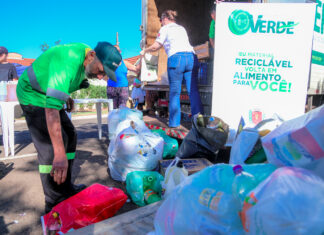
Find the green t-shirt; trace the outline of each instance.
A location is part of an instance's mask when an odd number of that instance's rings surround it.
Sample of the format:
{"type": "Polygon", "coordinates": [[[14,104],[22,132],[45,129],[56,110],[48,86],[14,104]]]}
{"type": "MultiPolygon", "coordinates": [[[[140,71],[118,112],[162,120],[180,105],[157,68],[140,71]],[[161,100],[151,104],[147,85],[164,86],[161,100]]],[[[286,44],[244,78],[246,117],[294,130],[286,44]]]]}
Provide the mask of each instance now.
{"type": "Polygon", "coordinates": [[[209,34],[209,38],[214,39],[215,37],[215,22],[212,18],[212,20],[210,24],[209,34]]]}
{"type": "Polygon", "coordinates": [[[79,43],[74,44],[60,45],[51,48],[45,52],[34,61],[31,68],[26,69],[19,79],[17,87],[17,97],[20,103],[24,105],[32,105],[45,108],[52,108],[60,110],[69,97],[71,93],[79,89],[79,86],[85,77],[85,69],[83,64],[85,59],[86,54],[91,48],[85,44],[79,43]]]}

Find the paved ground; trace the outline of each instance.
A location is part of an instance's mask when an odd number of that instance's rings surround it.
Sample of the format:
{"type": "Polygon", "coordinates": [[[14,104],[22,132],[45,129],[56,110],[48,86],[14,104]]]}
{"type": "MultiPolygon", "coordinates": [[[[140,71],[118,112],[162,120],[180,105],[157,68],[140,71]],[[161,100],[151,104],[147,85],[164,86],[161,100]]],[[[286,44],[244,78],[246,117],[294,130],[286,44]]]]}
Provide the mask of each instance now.
{"type": "MultiPolygon", "coordinates": [[[[0,161],[0,234],[42,234],[40,219],[44,209],[44,197],[38,172],[38,167],[36,155],[28,157],[20,158],[10,160],[0,161]]],[[[103,140],[98,140],[96,118],[73,121],[78,133],[77,157],[74,163],[73,174],[73,180],[75,184],[82,183],[89,185],[96,183],[100,183],[104,185],[121,188],[125,191],[125,187],[120,183],[110,179],[107,172],[107,149],[108,145],[107,132],[107,125],[103,125],[103,140]]],[[[36,153],[26,126],[24,123],[15,123],[15,146],[16,156],[19,156],[36,153]]],[[[137,208],[138,207],[130,201],[122,207],[118,214],[137,208]]],[[[0,158],[4,158],[2,135],[0,135],[0,158]]],[[[106,118],[103,118],[103,123],[106,124],[106,118]]]]}

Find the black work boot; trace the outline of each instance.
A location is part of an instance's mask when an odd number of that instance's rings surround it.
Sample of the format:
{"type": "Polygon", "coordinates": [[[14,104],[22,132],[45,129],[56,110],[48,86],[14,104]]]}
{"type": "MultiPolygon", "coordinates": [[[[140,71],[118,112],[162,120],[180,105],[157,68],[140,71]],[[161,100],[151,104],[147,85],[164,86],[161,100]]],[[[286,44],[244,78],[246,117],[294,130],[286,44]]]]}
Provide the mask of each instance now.
{"type": "Polygon", "coordinates": [[[87,187],[86,185],[82,184],[74,184],[73,183],[72,188],[71,190],[73,195],[78,193],[80,192],[87,187]]]}
{"type": "Polygon", "coordinates": [[[55,205],[51,203],[45,201],[45,214],[49,213],[55,205]]]}

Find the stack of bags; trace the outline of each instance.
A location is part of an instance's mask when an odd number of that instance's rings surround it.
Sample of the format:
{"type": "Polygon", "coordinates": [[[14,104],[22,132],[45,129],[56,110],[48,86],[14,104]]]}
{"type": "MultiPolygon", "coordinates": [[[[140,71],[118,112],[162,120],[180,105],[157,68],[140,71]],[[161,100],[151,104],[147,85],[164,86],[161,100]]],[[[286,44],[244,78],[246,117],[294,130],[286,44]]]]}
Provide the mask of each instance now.
{"type": "Polygon", "coordinates": [[[237,137],[232,147],[230,164],[219,164],[206,168],[198,173],[188,177],[179,185],[173,191],[160,206],[155,217],[154,223],[155,231],[151,234],[316,234],[321,235],[324,231],[324,129],[324,105],[300,117],[288,121],[284,121],[271,131],[261,131],[262,123],[257,127],[242,131],[237,137]],[[258,152],[258,158],[253,158],[266,163],[254,164],[246,164],[248,159],[255,156],[258,152]],[[259,156],[264,154],[264,158],[259,156]]]}

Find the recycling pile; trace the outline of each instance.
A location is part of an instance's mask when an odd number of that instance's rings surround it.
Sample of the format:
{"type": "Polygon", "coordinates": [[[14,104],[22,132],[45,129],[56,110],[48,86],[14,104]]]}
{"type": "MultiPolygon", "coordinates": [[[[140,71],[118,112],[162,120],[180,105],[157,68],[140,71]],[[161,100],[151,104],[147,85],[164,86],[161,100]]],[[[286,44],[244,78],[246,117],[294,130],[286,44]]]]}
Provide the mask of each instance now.
{"type": "Polygon", "coordinates": [[[259,123],[256,127],[243,129],[238,135],[231,149],[230,164],[216,164],[184,179],[165,199],[155,215],[154,224],[155,230],[149,234],[306,234],[314,234],[323,235],[324,229],[324,105],[300,117],[287,121],[276,118],[259,123]],[[272,125],[276,127],[272,129],[266,129],[272,125]]]}

